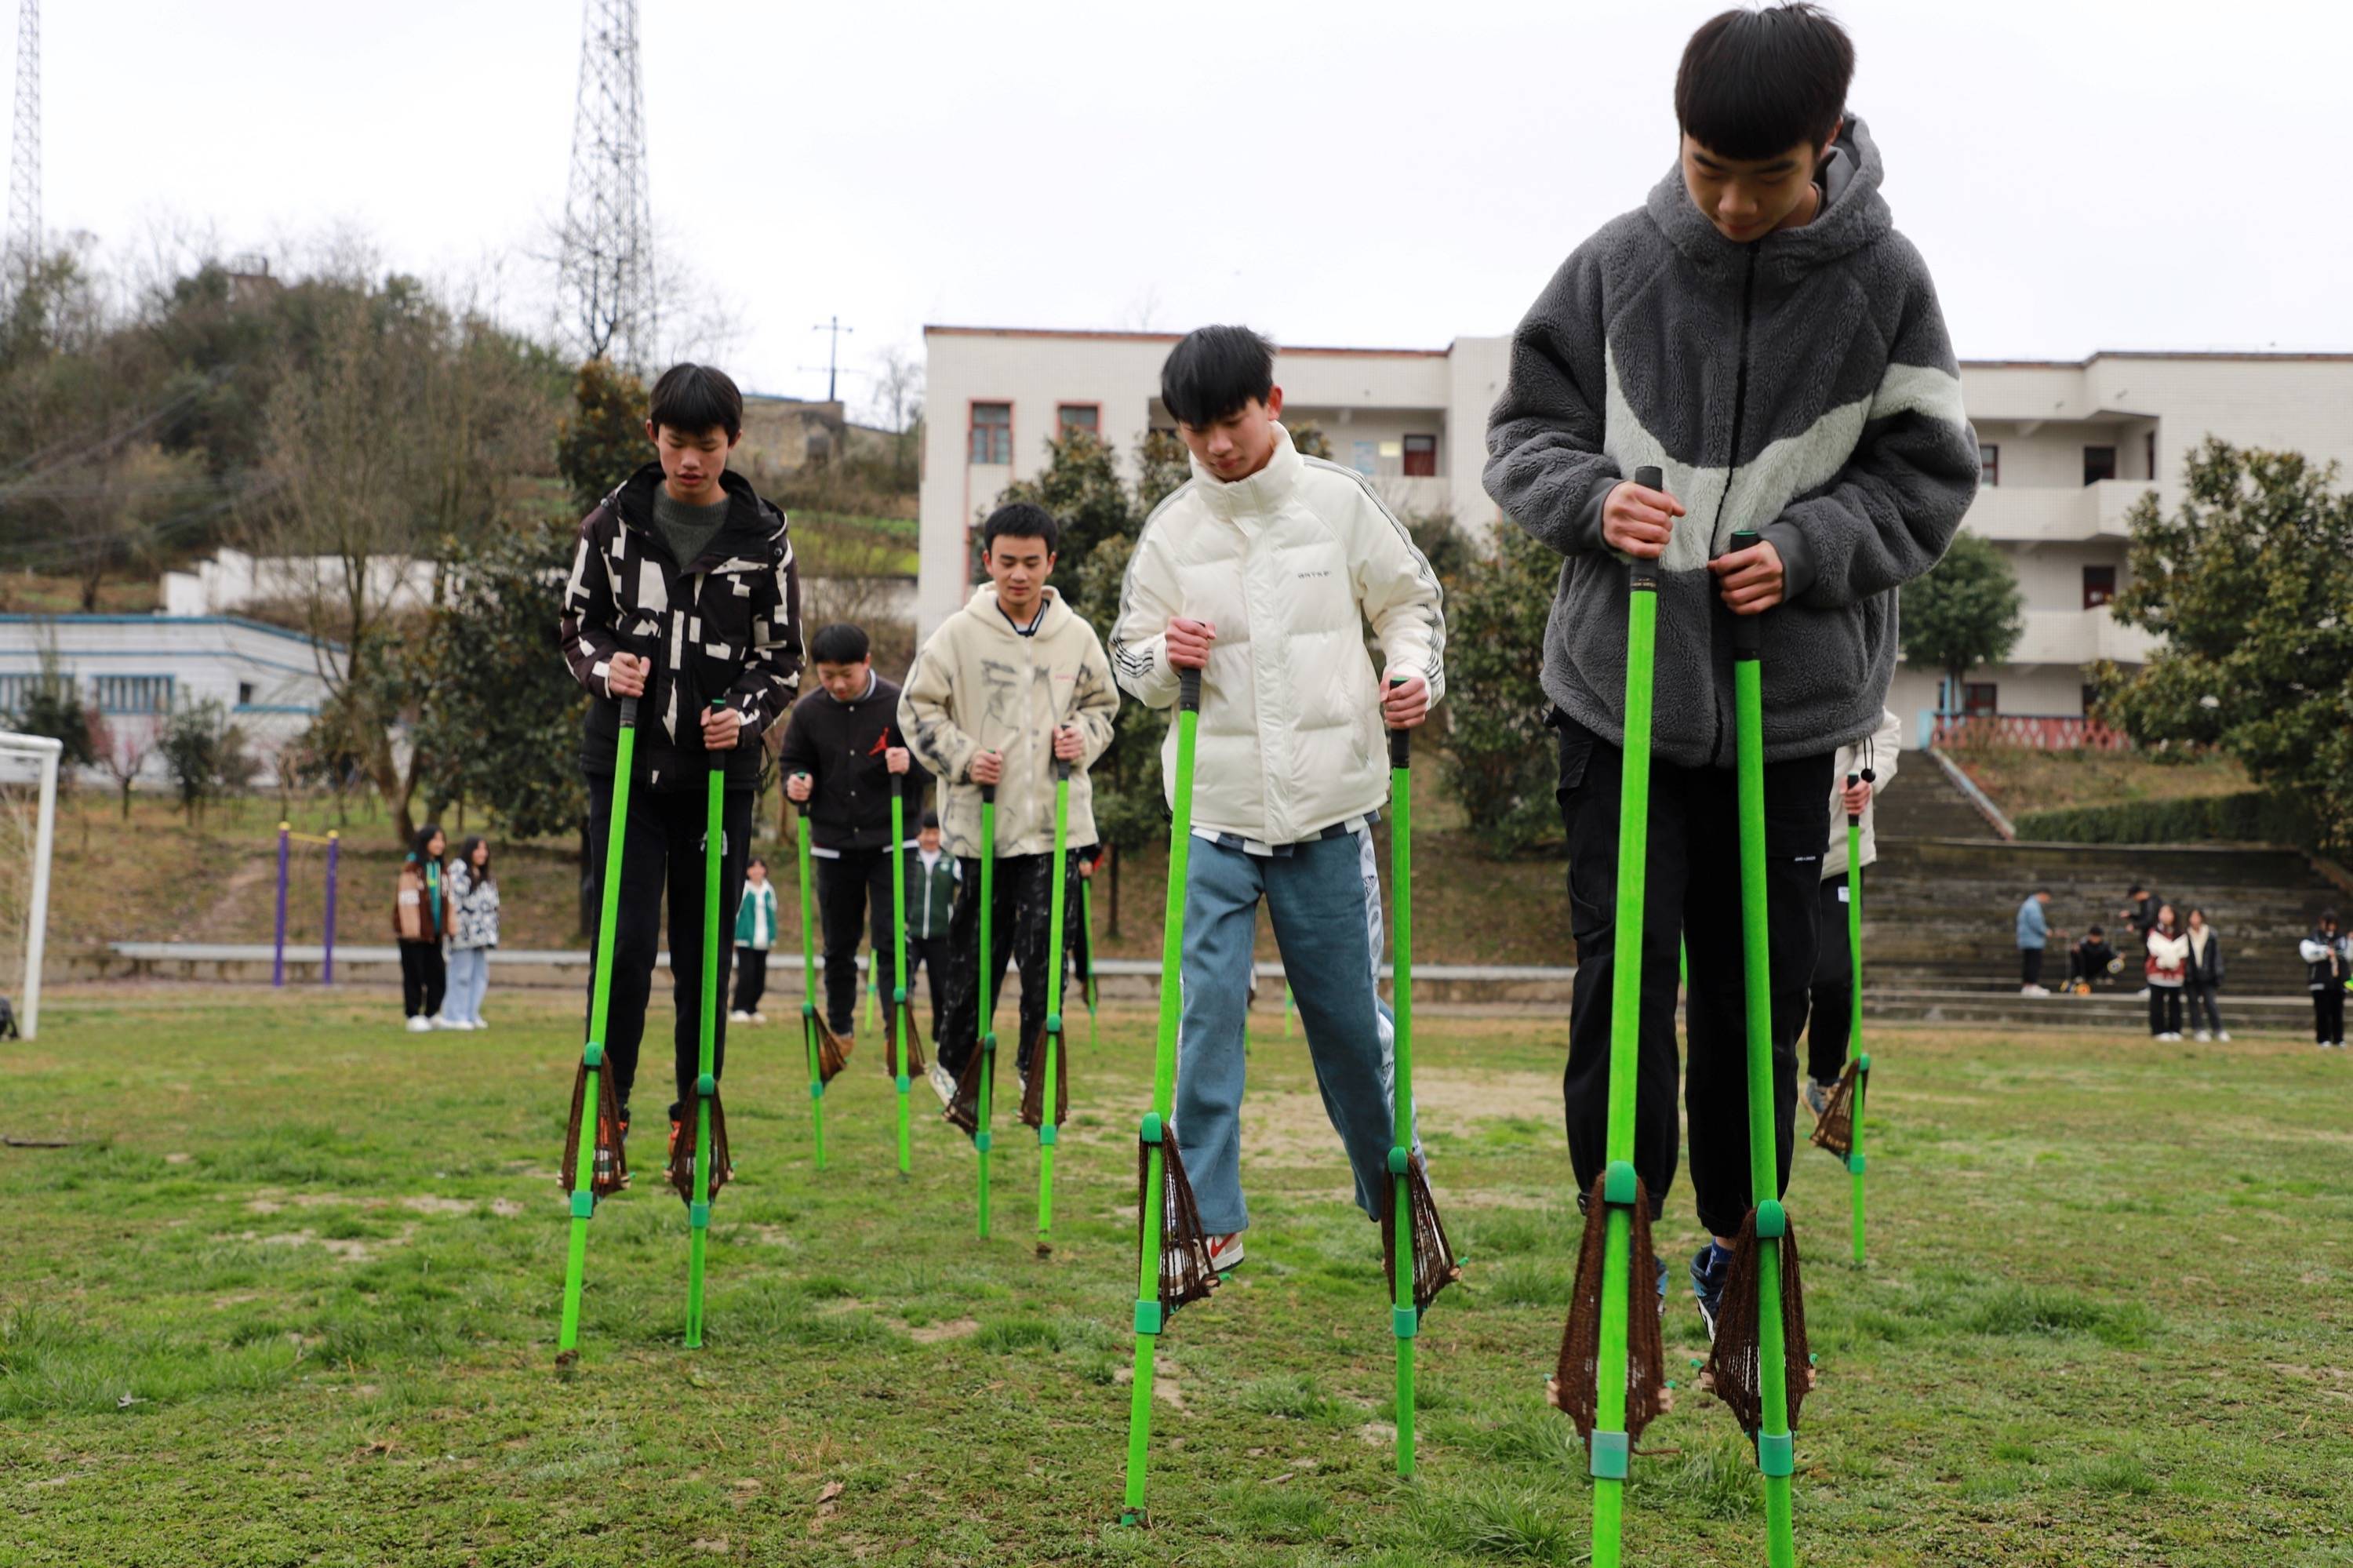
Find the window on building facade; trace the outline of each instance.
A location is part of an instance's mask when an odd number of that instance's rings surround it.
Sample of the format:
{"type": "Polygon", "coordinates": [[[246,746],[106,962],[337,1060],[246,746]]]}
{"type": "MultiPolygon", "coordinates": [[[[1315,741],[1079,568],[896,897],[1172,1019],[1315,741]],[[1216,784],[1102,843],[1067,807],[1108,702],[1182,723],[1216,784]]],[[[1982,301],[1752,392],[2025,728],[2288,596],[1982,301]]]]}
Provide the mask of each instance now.
{"type": "Polygon", "coordinates": [[[1408,434],[1403,438],[1402,471],[1406,477],[1436,477],[1437,437],[1428,434],[1408,434]]]}
{"type": "Polygon", "coordinates": [[[2112,445],[2088,446],[2084,447],[2084,483],[2087,485],[2116,478],[2116,449],[2112,445]]]}
{"type": "Polygon", "coordinates": [[[26,702],[39,687],[41,676],[31,673],[0,674],[0,713],[10,714],[21,713],[26,702]]]}
{"type": "Polygon", "coordinates": [[[976,403],[972,405],[968,461],[973,464],[1009,465],[1012,460],[1012,410],[1010,403],[976,403]]]}
{"type": "Polygon", "coordinates": [[[100,712],[110,715],[157,715],[171,710],[174,679],[171,675],[100,675],[92,679],[93,693],[100,712]]]}
{"type": "Polygon", "coordinates": [[[2152,430],[2145,434],[2145,452],[2147,477],[2153,482],[2159,478],[2158,464],[2157,440],[2156,432],[2152,430]]]}
{"type": "Polygon", "coordinates": [[[1998,487],[2000,481],[2000,446],[1995,443],[1979,442],[1981,487],[1998,487]]]}
{"type": "Polygon", "coordinates": [[[249,706],[254,703],[256,694],[255,683],[248,682],[240,682],[237,685],[237,702],[239,706],[249,706]]]}
{"type": "Polygon", "coordinates": [[[1991,716],[1998,713],[1998,683],[1965,683],[1963,688],[1963,712],[1966,716],[1991,716]]]}
{"type": "Polygon", "coordinates": [[[1058,427],[1064,435],[1074,429],[1082,429],[1092,434],[1099,434],[1100,423],[1100,407],[1094,404],[1061,404],[1058,409],[1058,427]]]}
{"type": "Polygon", "coordinates": [[[2099,687],[2094,684],[2087,683],[2081,686],[2081,705],[2084,715],[2088,717],[2095,712],[2098,704],[2099,687]]]}
{"type": "Polygon", "coordinates": [[[2083,606],[2086,610],[2108,605],[2115,599],[2116,592],[2116,568],[2114,565],[2101,566],[2085,565],[2082,569],[2083,606]]]}

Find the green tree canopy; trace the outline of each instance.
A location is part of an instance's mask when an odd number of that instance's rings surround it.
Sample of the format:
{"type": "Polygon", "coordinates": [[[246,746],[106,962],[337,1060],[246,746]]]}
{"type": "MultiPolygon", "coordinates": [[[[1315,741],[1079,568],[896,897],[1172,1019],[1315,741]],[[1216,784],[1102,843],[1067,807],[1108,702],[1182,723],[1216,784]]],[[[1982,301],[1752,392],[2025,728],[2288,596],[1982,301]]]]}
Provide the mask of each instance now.
{"type": "Polygon", "coordinates": [[[2021,634],[2023,597],[2012,568],[1989,540],[1966,530],[1956,535],[1947,554],[1936,567],[1901,588],[1901,648],[1906,662],[1936,670],[1947,675],[1955,694],[1968,670],[2005,660],[2021,634]]]}
{"type": "Polygon", "coordinates": [[[2129,583],[2113,607],[2116,620],[2167,639],[2137,672],[2102,666],[2100,715],[2145,747],[2213,746],[2240,760],[2255,781],[2295,796],[2313,815],[2332,844],[2353,842],[2353,495],[2337,491],[2337,467],[2315,465],[2297,453],[2241,449],[2210,438],[2188,462],[2186,500],[2169,517],[2147,496],[2130,513],[2129,583]]]}
{"type": "Polygon", "coordinates": [[[584,514],[649,460],[649,450],[644,430],[649,401],[648,390],[636,376],[601,357],[582,364],[575,377],[571,409],[563,417],[556,439],[556,462],[578,510],[584,514]]]}

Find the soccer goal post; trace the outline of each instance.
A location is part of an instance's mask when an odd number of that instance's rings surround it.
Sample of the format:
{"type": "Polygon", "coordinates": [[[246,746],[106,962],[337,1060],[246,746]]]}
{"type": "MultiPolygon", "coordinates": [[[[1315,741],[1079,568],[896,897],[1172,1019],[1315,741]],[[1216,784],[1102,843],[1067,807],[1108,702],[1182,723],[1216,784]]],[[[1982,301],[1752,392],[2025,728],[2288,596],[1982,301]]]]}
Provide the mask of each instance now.
{"type": "Polygon", "coordinates": [[[0,731],[0,996],[12,1003],[20,1033],[26,1040],[37,1036],[61,744],[57,739],[0,731]]]}

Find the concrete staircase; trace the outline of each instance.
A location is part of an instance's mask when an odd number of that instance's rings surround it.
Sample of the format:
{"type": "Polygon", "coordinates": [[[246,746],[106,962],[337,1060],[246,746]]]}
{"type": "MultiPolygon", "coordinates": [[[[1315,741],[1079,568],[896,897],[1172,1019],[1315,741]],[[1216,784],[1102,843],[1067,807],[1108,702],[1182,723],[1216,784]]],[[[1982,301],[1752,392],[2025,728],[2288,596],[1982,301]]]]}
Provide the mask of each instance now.
{"type": "Polygon", "coordinates": [[[1877,837],[1978,839],[2000,842],[1989,821],[1926,755],[1908,752],[1896,777],[1879,796],[1874,810],[1877,837]]]}

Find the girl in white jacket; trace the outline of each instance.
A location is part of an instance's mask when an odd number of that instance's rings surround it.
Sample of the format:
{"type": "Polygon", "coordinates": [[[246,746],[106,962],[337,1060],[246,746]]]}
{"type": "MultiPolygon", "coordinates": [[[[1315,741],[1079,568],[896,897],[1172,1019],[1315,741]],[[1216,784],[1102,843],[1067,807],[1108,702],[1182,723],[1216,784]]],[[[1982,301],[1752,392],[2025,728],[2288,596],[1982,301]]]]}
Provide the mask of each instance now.
{"type": "Polygon", "coordinates": [[[2173,906],[2165,904],[2158,911],[2158,923],[2147,935],[2146,974],[2149,989],[2150,1034],[2157,1041],[2178,1041],[2183,1038],[2184,992],[2190,947],[2189,937],[2179,929],[2173,906]]]}
{"type": "MultiPolygon", "coordinates": [[[[1360,1205],[1378,1216],[1392,1139],[1388,1029],[1376,991],[1381,943],[1378,881],[1370,830],[1389,789],[1382,728],[1418,726],[1443,692],[1441,588],[1427,561],[1358,473],[1299,453],[1281,423],[1271,344],[1244,327],[1207,327],[1186,337],[1165,362],[1161,393],[1192,456],[1192,475],[1146,521],[1125,578],[1111,652],[1118,683],[1146,705],[1166,709],[1176,699],[1179,668],[1203,671],[1183,953],[1183,1017],[1174,1128],[1219,1271],[1240,1262],[1248,1218],[1238,1159],[1245,1022],[1258,905],[1268,909],[1328,1113],[1353,1165],[1360,1205]],[[1362,638],[1370,621],[1387,666],[1377,671],[1362,638]]],[[[1174,727],[1162,755],[1173,801],[1174,727]]]]}

